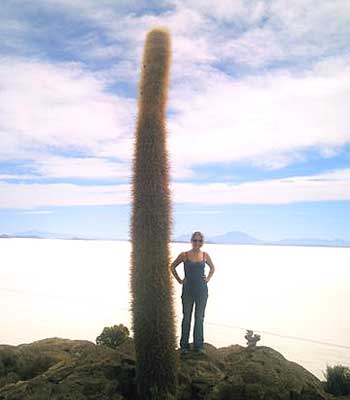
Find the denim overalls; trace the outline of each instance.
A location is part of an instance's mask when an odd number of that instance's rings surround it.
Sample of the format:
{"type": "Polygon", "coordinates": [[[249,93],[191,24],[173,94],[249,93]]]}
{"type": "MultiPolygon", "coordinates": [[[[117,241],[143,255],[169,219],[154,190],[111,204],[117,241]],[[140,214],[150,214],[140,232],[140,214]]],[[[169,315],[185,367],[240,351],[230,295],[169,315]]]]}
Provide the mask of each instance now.
{"type": "Polygon", "coordinates": [[[195,317],[193,335],[194,349],[202,349],[204,340],[203,335],[203,324],[205,311],[208,295],[208,289],[207,282],[204,280],[205,276],[205,257],[203,252],[203,261],[190,261],[186,252],[186,258],[184,262],[185,278],[182,289],[182,301],[183,311],[182,330],[180,342],[180,347],[182,348],[189,349],[189,338],[193,306],[195,303],[195,317]]]}

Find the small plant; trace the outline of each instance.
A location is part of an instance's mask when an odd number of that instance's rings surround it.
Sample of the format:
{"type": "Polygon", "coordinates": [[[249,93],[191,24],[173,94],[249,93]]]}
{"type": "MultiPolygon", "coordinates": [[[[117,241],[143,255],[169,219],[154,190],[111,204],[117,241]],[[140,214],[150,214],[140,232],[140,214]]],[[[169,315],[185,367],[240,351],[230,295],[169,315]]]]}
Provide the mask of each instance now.
{"type": "Polygon", "coordinates": [[[345,366],[340,365],[336,365],[332,366],[327,365],[326,373],[322,373],[326,379],[325,390],[328,392],[333,394],[337,396],[342,395],[346,395],[350,394],[350,368],[345,366]]]}
{"type": "Polygon", "coordinates": [[[102,333],[96,338],[96,344],[99,345],[104,345],[114,349],[118,346],[122,344],[129,336],[129,329],[125,326],[122,324],[118,324],[120,325],[115,325],[111,327],[106,327],[104,328],[102,333]]]}

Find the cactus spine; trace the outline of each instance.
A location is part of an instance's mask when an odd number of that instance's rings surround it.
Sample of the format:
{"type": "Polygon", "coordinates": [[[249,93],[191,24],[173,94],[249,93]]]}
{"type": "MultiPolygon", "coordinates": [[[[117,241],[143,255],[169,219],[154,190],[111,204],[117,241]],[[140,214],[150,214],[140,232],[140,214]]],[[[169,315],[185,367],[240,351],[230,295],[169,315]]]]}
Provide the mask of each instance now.
{"type": "Polygon", "coordinates": [[[165,124],[166,114],[167,90],[169,78],[171,40],[167,29],[155,28],[148,32],[144,50],[139,91],[135,149],[133,161],[131,237],[132,241],[131,264],[131,289],[132,295],[131,306],[136,358],[136,379],[140,398],[148,399],[170,399],[176,397],[177,377],[177,363],[174,308],[173,301],[173,288],[169,269],[170,261],[169,246],[171,230],[171,201],[170,197],[168,156],[166,148],[166,128],[165,124]]]}

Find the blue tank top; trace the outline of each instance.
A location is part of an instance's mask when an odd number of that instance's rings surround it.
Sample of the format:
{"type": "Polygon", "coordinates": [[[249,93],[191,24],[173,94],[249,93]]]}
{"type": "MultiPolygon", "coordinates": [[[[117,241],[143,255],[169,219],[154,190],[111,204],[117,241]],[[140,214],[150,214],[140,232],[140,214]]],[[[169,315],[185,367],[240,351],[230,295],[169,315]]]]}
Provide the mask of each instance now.
{"type": "Polygon", "coordinates": [[[207,282],[204,280],[205,276],[205,266],[204,251],[203,254],[203,261],[193,261],[189,260],[187,253],[185,253],[186,257],[184,262],[185,280],[182,289],[182,294],[186,293],[194,295],[199,295],[203,293],[207,293],[208,291],[207,282]]]}

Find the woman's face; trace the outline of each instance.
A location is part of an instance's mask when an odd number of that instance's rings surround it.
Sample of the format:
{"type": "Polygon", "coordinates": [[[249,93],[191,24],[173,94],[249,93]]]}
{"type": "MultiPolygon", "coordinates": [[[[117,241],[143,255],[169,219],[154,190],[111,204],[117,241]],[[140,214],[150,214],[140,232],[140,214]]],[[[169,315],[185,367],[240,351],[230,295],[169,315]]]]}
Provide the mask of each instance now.
{"type": "Polygon", "coordinates": [[[201,236],[196,234],[192,239],[192,245],[193,249],[198,249],[203,245],[201,236]]]}

